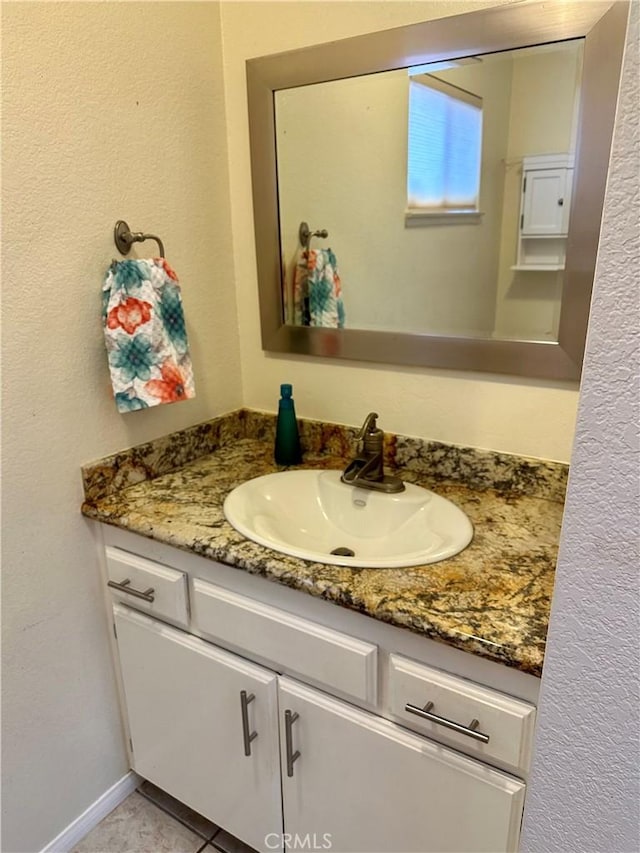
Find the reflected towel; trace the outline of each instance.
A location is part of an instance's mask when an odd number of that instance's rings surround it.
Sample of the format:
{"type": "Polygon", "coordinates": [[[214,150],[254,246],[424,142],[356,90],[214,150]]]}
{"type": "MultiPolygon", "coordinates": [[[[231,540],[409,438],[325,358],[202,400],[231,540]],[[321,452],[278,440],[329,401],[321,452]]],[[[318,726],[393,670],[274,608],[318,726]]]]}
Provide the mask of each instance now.
{"type": "Polygon", "coordinates": [[[154,259],[114,261],[106,274],[103,290],[103,325],[115,401],[119,412],[132,411],[191,398],[195,396],[192,366],[189,352],[179,284],[175,273],[163,257],[154,259]]]}
{"type": "Polygon", "coordinates": [[[336,258],[331,249],[302,249],[298,253],[294,277],[294,321],[296,325],[338,328],[344,328],[345,316],[341,283],[337,268],[336,258]]]}

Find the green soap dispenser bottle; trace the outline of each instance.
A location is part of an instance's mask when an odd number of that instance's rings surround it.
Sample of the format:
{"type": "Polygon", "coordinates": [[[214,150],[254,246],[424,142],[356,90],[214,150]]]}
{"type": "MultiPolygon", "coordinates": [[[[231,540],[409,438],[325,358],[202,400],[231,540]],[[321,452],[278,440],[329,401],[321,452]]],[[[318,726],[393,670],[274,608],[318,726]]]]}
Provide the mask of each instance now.
{"type": "Polygon", "coordinates": [[[296,418],[291,384],[284,384],[280,385],[281,397],[278,412],[276,428],[275,449],[275,464],[286,466],[298,464],[302,461],[302,455],[297,422],[296,418]]]}

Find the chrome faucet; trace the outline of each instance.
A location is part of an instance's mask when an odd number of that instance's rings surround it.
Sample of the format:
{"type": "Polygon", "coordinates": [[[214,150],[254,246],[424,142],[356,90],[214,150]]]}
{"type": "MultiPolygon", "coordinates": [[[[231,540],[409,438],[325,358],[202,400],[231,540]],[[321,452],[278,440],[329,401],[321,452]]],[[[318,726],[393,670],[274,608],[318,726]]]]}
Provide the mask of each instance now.
{"type": "Polygon", "coordinates": [[[348,485],[389,493],[398,493],[405,490],[405,485],[399,478],[383,474],[383,431],[377,427],[378,414],[373,412],[368,414],[360,431],[356,437],[357,441],[362,441],[362,447],[357,457],[348,464],[341,477],[341,481],[348,485]]]}

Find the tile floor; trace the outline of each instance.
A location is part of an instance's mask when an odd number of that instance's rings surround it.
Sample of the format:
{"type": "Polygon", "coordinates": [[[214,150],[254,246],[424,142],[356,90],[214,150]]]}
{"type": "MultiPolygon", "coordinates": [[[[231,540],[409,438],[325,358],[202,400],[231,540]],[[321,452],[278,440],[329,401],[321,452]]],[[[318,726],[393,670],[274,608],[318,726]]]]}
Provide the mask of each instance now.
{"type": "Polygon", "coordinates": [[[251,848],[145,780],[139,788],[106,817],[73,849],[70,853],[217,853],[256,853],[251,848]]]}

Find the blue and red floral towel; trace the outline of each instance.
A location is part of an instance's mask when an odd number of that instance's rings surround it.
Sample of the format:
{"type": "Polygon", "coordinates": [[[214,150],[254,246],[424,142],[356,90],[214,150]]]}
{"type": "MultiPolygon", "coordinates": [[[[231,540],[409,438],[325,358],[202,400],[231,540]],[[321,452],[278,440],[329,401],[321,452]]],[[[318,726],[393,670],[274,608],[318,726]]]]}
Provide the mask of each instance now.
{"type": "Polygon", "coordinates": [[[342,295],[342,288],[335,256],[331,249],[300,249],[297,256],[294,277],[294,324],[299,325],[338,328],[345,328],[345,313],[342,295]]]}
{"type": "Polygon", "coordinates": [[[175,273],[163,257],[146,260],[132,260],[114,261],[106,274],[103,290],[103,311],[104,331],[115,401],[119,412],[127,412],[195,397],[192,365],[189,352],[179,284],[175,273]]]}

